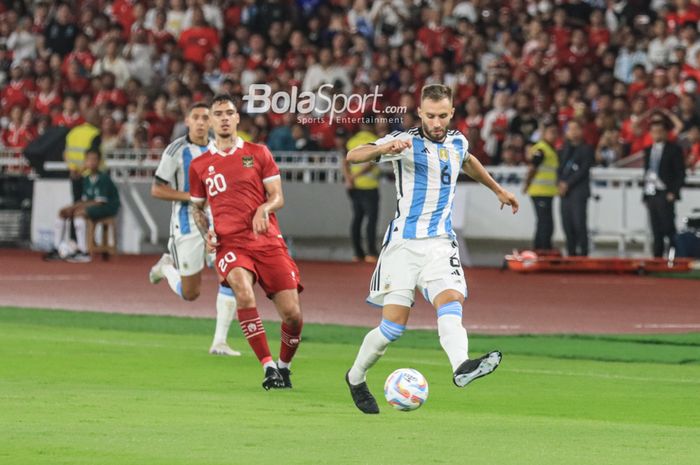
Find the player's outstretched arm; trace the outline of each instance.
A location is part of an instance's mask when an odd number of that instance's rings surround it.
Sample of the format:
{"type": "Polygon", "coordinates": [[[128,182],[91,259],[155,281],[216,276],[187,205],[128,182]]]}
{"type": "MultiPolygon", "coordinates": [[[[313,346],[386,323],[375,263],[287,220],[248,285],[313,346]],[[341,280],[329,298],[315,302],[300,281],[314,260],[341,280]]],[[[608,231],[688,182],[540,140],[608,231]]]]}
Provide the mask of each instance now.
{"type": "Polygon", "coordinates": [[[190,202],[190,196],[189,192],[185,192],[174,189],[166,182],[158,179],[152,184],[151,193],[152,197],[163,200],[170,201],[177,201],[190,202]]]}
{"type": "Polygon", "coordinates": [[[501,203],[501,210],[506,205],[510,205],[514,214],[519,210],[519,204],[515,195],[508,191],[498,184],[486,170],[476,157],[470,155],[464,163],[463,166],[464,172],[473,179],[487,187],[495,193],[501,203]]]}
{"type": "Polygon", "coordinates": [[[392,155],[401,153],[404,150],[411,147],[411,142],[408,140],[394,140],[380,145],[366,144],[355,148],[349,151],[347,155],[347,160],[352,163],[360,163],[374,160],[383,155],[392,155]]]}

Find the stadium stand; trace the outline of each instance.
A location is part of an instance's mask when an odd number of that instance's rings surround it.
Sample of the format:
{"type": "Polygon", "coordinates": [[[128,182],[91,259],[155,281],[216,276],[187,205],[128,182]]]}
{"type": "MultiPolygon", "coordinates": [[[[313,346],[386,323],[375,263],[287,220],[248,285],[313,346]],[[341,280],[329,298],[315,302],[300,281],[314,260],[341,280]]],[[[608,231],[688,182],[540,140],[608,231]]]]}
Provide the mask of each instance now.
{"type": "MultiPolygon", "coordinates": [[[[477,156],[488,164],[521,165],[527,147],[538,135],[538,125],[544,117],[555,117],[563,127],[572,117],[585,120],[587,141],[597,147],[599,165],[613,165],[639,152],[648,142],[647,125],[651,111],[662,110],[675,127],[675,136],[685,147],[689,167],[700,162],[698,82],[700,78],[699,1],[691,0],[564,1],[497,1],[311,0],[183,1],[82,0],[62,3],[17,1],[0,3],[0,78],[2,109],[2,145],[9,149],[21,149],[52,125],[77,125],[88,108],[97,107],[103,121],[104,149],[161,148],[173,137],[182,134],[181,113],[190,103],[224,90],[241,99],[252,83],[269,83],[276,91],[298,86],[312,91],[325,82],[333,85],[333,92],[365,93],[379,86],[382,106],[407,106],[401,123],[410,126],[421,85],[437,82],[447,83],[456,90],[456,127],[466,133],[477,156]]],[[[340,145],[336,138],[353,134],[356,124],[329,125],[327,117],[292,131],[294,122],[282,115],[272,113],[242,117],[242,137],[263,142],[280,126],[302,147],[331,150],[340,145]]]]}

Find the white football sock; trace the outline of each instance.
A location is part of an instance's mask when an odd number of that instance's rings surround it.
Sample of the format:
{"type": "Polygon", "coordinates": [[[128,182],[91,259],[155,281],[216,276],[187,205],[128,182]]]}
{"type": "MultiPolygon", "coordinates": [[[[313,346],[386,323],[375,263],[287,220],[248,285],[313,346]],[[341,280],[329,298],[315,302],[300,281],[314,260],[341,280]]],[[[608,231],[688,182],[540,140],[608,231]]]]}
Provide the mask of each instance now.
{"type": "Polygon", "coordinates": [[[76,240],[79,252],[87,253],[87,243],[86,230],[87,226],[85,218],[77,216],[73,219],[76,235],[76,240]]]}
{"type": "Polygon", "coordinates": [[[175,293],[179,296],[182,296],[181,279],[178,270],[171,264],[167,264],[162,266],[162,273],[166,278],[171,289],[175,293]]]}
{"type": "Polygon", "coordinates": [[[287,363],[282,361],[278,359],[277,364],[278,368],[284,368],[289,369],[291,365],[291,363],[287,363]]]}
{"type": "Polygon", "coordinates": [[[348,374],[349,381],[352,385],[356,385],[360,384],[366,380],[366,373],[379,359],[385,352],[387,347],[391,341],[383,334],[379,327],[372,330],[366,335],[360,348],[358,354],[354,363],[348,374]]]}
{"type": "Polygon", "coordinates": [[[462,317],[452,314],[447,314],[438,317],[438,331],[441,346],[448,356],[453,372],[459,367],[459,365],[468,359],[468,338],[466,330],[462,324],[462,317]]]}
{"type": "Polygon", "coordinates": [[[227,337],[230,326],[236,310],[237,302],[232,290],[227,287],[220,287],[217,295],[216,306],[217,315],[216,320],[216,327],[213,341],[213,345],[227,342],[227,337]]]}
{"type": "Polygon", "coordinates": [[[57,218],[54,227],[54,236],[53,245],[55,250],[58,250],[60,245],[65,239],[69,237],[70,222],[62,218],[57,218]]]}

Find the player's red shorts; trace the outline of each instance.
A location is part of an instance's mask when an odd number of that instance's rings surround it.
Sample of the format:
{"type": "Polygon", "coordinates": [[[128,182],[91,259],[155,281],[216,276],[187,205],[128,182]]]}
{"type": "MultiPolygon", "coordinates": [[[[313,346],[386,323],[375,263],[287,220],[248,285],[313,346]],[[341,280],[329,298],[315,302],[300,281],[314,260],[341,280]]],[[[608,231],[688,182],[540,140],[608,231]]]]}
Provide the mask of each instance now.
{"type": "Polygon", "coordinates": [[[217,270],[225,279],[234,268],[241,267],[253,273],[256,280],[269,298],[278,292],[285,290],[297,289],[299,293],[303,291],[303,287],[300,281],[300,275],[297,265],[289,255],[286,246],[274,247],[269,249],[252,251],[223,244],[217,249],[216,262],[217,270]]]}

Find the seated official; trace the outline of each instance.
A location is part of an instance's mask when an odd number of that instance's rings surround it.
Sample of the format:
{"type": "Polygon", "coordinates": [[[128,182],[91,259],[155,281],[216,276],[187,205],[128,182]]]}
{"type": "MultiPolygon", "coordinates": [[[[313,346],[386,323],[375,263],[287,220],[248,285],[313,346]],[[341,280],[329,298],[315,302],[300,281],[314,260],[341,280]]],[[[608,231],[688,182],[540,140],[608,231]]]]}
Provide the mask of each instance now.
{"type": "Polygon", "coordinates": [[[91,258],[88,252],[86,229],[88,219],[94,221],[117,215],[120,205],[119,194],[116,186],[111,179],[107,171],[100,171],[101,155],[99,151],[91,149],[86,154],[84,166],[87,173],[83,176],[82,195],[81,200],[60,210],[54,232],[54,249],[43,258],[47,260],[64,259],[71,262],[90,262],[91,258]],[[71,223],[75,231],[75,242],[71,238],[71,223]]]}

